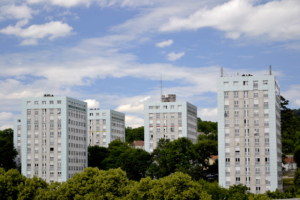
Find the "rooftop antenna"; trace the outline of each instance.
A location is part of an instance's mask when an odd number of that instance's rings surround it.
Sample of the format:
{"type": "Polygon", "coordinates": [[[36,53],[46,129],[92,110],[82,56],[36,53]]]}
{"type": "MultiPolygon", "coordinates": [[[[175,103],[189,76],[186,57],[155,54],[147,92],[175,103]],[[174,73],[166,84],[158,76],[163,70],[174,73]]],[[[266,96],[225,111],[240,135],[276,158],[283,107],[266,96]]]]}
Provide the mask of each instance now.
{"type": "Polygon", "coordinates": [[[269,75],[272,75],[272,66],[270,64],[269,69],[269,75]]]}
{"type": "Polygon", "coordinates": [[[223,77],[223,67],[221,67],[221,77],[223,77]]]}

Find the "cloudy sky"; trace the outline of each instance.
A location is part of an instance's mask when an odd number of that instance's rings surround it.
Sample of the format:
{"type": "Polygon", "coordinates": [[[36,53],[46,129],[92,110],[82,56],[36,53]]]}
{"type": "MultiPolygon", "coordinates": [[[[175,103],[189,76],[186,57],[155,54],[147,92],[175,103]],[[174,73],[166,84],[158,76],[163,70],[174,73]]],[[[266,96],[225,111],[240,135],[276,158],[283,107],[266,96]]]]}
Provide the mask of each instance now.
{"type": "Polygon", "coordinates": [[[90,107],[100,107],[100,109],[112,109],[126,113],[126,125],[135,127],[143,125],[143,103],[147,101],[158,101],[160,92],[159,82],[162,75],[164,94],[177,94],[177,99],[188,101],[198,107],[198,114],[202,119],[216,121],[217,108],[216,95],[216,88],[220,67],[224,67],[226,74],[249,73],[256,75],[264,75],[271,64],[280,83],[282,96],[290,100],[290,108],[300,108],[300,1],[295,0],[162,0],[17,0],[0,0],[0,130],[12,126],[14,116],[21,113],[21,99],[25,97],[39,97],[46,93],[62,96],[68,96],[88,101],[90,107]]]}

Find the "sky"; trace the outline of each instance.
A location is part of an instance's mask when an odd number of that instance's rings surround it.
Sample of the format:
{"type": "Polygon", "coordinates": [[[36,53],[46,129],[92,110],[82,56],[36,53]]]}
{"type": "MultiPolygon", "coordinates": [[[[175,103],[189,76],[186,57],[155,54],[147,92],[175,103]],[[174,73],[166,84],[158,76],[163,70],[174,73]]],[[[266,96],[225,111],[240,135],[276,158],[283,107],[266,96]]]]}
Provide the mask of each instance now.
{"type": "Polygon", "coordinates": [[[300,65],[300,0],[294,0],[164,0],[21,0],[0,0],[0,130],[13,127],[13,117],[21,114],[21,99],[27,97],[42,97],[44,93],[59,96],[67,96],[86,101],[90,108],[111,109],[126,113],[126,126],[136,127],[143,126],[143,106],[145,102],[158,101],[160,96],[160,80],[163,80],[163,94],[177,94],[177,101],[187,101],[197,106],[198,116],[203,120],[217,121],[217,79],[220,75],[220,68],[223,67],[227,76],[244,73],[256,75],[265,75],[270,64],[281,86],[281,94],[290,101],[290,108],[300,108],[300,65]]]}

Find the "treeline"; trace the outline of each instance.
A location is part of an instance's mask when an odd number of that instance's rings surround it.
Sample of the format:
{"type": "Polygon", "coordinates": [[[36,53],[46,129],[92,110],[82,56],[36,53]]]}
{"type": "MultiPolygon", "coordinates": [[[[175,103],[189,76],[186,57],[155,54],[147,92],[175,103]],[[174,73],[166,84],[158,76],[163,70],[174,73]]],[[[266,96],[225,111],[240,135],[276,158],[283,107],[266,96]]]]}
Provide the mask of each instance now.
{"type": "Polygon", "coordinates": [[[4,168],[6,170],[13,169],[11,168],[16,168],[16,165],[15,158],[18,154],[17,150],[14,148],[13,139],[13,130],[11,129],[6,129],[2,131],[0,131],[0,167],[4,168]]]}
{"type": "Polygon", "coordinates": [[[297,163],[298,167],[300,167],[300,117],[299,112],[300,110],[298,109],[293,110],[287,107],[289,103],[289,101],[285,99],[285,98],[281,96],[281,122],[282,142],[282,147],[283,157],[285,153],[286,154],[294,154],[294,158],[297,163]]]}
{"type": "Polygon", "coordinates": [[[27,178],[14,169],[5,172],[4,168],[0,168],[0,193],[1,199],[20,200],[36,200],[40,199],[55,200],[81,200],[85,199],[94,200],[102,199],[113,200],[146,200],[150,199],[165,200],[212,200],[216,200],[220,199],[225,200],[263,200],[272,199],[295,198],[300,197],[300,169],[297,171],[294,182],[295,186],[289,189],[285,194],[278,191],[272,192],[269,191],[264,194],[252,194],[247,192],[248,188],[242,184],[231,186],[227,189],[220,187],[217,182],[210,183],[202,179],[195,181],[188,175],[181,172],[174,172],[173,174],[160,178],[153,179],[149,177],[143,178],[139,181],[134,181],[130,180],[124,171],[120,169],[111,169],[107,171],[96,168],[89,167],[80,173],[76,173],[73,177],[62,183],[55,182],[48,184],[40,178],[35,177],[31,178],[27,178]]]}
{"type": "Polygon", "coordinates": [[[216,155],[218,151],[217,146],[217,142],[212,140],[207,139],[199,140],[198,143],[194,144],[186,138],[180,138],[171,142],[169,139],[160,139],[157,145],[157,147],[151,154],[141,149],[135,149],[132,144],[118,140],[115,140],[110,143],[108,148],[96,146],[92,146],[88,147],[88,162],[90,167],[97,167],[104,170],[114,169],[119,167],[126,172],[129,179],[137,181],[149,175],[152,178],[161,178],[176,172],[183,172],[192,176],[194,180],[198,180],[201,178],[205,178],[208,173],[218,173],[218,166],[214,165],[210,166],[208,162],[210,155],[216,155]]]}

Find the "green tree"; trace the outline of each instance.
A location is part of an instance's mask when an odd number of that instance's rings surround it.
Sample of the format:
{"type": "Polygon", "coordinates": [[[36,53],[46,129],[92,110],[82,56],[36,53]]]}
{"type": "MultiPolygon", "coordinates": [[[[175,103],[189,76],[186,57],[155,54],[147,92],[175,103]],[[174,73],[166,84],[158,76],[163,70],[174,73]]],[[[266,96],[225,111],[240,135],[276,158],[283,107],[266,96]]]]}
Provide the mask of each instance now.
{"type": "Polygon", "coordinates": [[[100,170],[97,168],[92,168],[88,167],[80,174],[76,173],[73,177],[66,182],[62,184],[60,188],[57,189],[58,199],[112,199],[110,200],[124,198],[129,192],[131,187],[133,186],[133,182],[129,181],[127,177],[125,172],[120,169],[111,169],[107,171],[100,170]]]}
{"type": "Polygon", "coordinates": [[[297,190],[300,189],[300,168],[297,168],[299,169],[295,172],[294,177],[294,186],[297,190]]]}
{"type": "Polygon", "coordinates": [[[148,175],[158,178],[164,177],[176,172],[176,171],[180,171],[185,173],[189,173],[192,167],[193,167],[197,164],[198,156],[195,147],[192,142],[188,139],[184,137],[185,138],[180,138],[171,142],[167,139],[168,140],[160,139],[158,144],[158,148],[155,149],[152,154],[152,158],[153,158],[151,166],[150,166],[148,175]]]}
{"type": "Polygon", "coordinates": [[[17,187],[21,184],[24,184],[26,178],[22,175],[15,169],[10,169],[9,171],[5,172],[6,171],[2,168],[0,168],[0,195],[1,199],[9,199],[14,200],[18,198],[19,188],[17,187]]]}
{"type": "Polygon", "coordinates": [[[104,159],[102,163],[106,167],[107,171],[109,169],[115,169],[119,167],[118,162],[121,158],[121,154],[126,151],[126,150],[130,148],[129,144],[121,141],[120,139],[116,140],[115,140],[110,143],[108,148],[109,154],[109,156],[104,159]]]}
{"type": "Polygon", "coordinates": [[[239,184],[237,185],[230,186],[228,192],[229,196],[228,200],[242,200],[247,199],[247,193],[246,195],[247,190],[251,189],[246,186],[241,184],[239,184]]]}
{"type": "Polygon", "coordinates": [[[144,141],[144,127],[142,126],[143,127],[134,128],[130,127],[126,127],[125,130],[126,142],[131,143],[134,141],[144,141]]]}
{"type": "Polygon", "coordinates": [[[37,194],[38,189],[46,189],[48,188],[48,184],[43,180],[41,178],[37,178],[35,175],[33,178],[27,178],[25,181],[25,183],[21,183],[18,187],[19,192],[18,196],[18,200],[31,200],[35,198],[37,194]]]}
{"type": "Polygon", "coordinates": [[[209,140],[199,140],[195,146],[195,148],[198,154],[198,161],[202,166],[206,168],[209,167],[209,163],[208,163],[210,155],[217,155],[218,153],[218,146],[217,141],[209,140]]]}
{"type": "Polygon", "coordinates": [[[152,180],[148,177],[143,179],[132,188],[127,198],[135,200],[157,199],[174,200],[178,199],[183,200],[192,200],[197,199],[210,200],[211,196],[204,191],[199,183],[192,181],[191,177],[186,174],[179,172],[175,172],[175,173],[166,177],[152,180]]]}
{"type": "Polygon", "coordinates": [[[127,174],[127,176],[130,180],[134,180],[138,181],[146,176],[146,172],[148,169],[151,163],[151,155],[147,152],[145,150],[139,149],[130,148],[130,149],[125,150],[125,152],[121,154],[120,158],[118,161],[117,165],[121,167],[127,174]]]}
{"type": "Polygon", "coordinates": [[[18,154],[17,150],[14,148],[13,141],[13,130],[11,129],[6,129],[2,131],[0,131],[0,167],[4,168],[6,171],[13,168],[16,168],[16,164],[15,159],[18,154]]]}
{"type": "Polygon", "coordinates": [[[51,200],[62,199],[61,196],[59,199],[59,193],[56,191],[60,188],[61,184],[62,183],[57,182],[53,182],[46,188],[38,188],[36,193],[35,198],[36,200],[43,199],[51,200]]]}
{"type": "Polygon", "coordinates": [[[99,145],[94,145],[96,146],[89,146],[88,149],[88,163],[90,167],[98,167],[100,169],[106,169],[106,167],[103,162],[103,160],[109,156],[109,152],[107,148],[98,146],[99,145]]]}
{"type": "Polygon", "coordinates": [[[294,153],[294,159],[297,164],[297,167],[300,168],[300,145],[299,145],[295,148],[294,153]]]}

